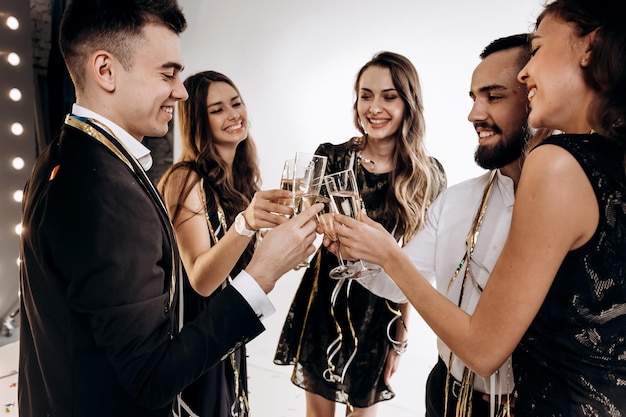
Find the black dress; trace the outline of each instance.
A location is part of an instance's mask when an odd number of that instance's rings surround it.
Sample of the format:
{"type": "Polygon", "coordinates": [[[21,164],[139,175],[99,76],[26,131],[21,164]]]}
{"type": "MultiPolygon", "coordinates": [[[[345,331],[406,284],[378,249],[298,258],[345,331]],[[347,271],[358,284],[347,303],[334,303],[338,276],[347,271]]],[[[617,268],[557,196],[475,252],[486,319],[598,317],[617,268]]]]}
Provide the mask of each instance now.
{"type": "MultiPolygon", "coordinates": [[[[184,402],[200,417],[232,417],[231,408],[240,417],[247,417],[245,402],[247,402],[247,374],[246,351],[245,345],[233,352],[236,370],[238,374],[238,381],[235,380],[235,372],[230,355],[186,388],[181,395],[184,402]],[[234,395],[237,388],[240,396],[234,395]],[[245,398],[240,397],[245,394],[245,398]]],[[[184,322],[192,321],[200,312],[206,309],[216,295],[222,290],[223,286],[217,289],[208,297],[200,296],[191,286],[187,273],[183,270],[184,322]]],[[[206,201],[206,211],[212,228],[218,241],[226,232],[219,222],[217,207],[213,192],[204,180],[203,185],[206,201]]],[[[239,262],[231,272],[231,277],[235,277],[243,268],[239,262]]],[[[186,417],[190,415],[181,409],[182,417],[186,417]]],[[[212,237],[212,245],[216,244],[212,237]]],[[[229,285],[226,281],[224,285],[229,285]]]]}
{"type": "Polygon", "coordinates": [[[567,135],[552,136],[541,143],[561,146],[573,155],[584,170],[595,192],[599,207],[599,221],[597,230],[585,245],[567,254],[541,308],[512,356],[518,394],[515,409],[515,416],[613,417],[626,415],[626,181],[624,169],[624,148],[598,135],[567,135]]]}
{"type": "MultiPolygon", "coordinates": [[[[337,287],[339,282],[329,277],[329,271],[339,264],[336,256],[321,246],[305,272],[295,295],[282,330],[273,362],[279,365],[295,365],[291,380],[295,385],[335,402],[346,403],[346,399],[355,407],[364,408],[395,396],[391,387],[385,384],[383,376],[390,343],[387,337],[387,326],[395,316],[392,311],[397,305],[375,295],[356,283],[346,280],[341,287],[337,287]],[[343,383],[330,382],[323,376],[328,376],[328,349],[339,334],[338,328],[343,336],[341,348],[332,359],[335,374],[340,375],[345,371],[343,383]],[[330,300],[336,290],[336,299],[332,308],[330,300]],[[355,335],[357,340],[355,356],[350,360],[355,351],[355,335]]],[[[328,157],[326,173],[332,173],[351,168],[355,171],[358,187],[369,217],[385,226],[388,231],[394,230],[394,222],[387,213],[386,206],[390,191],[390,173],[378,174],[370,173],[361,166],[350,149],[353,141],[337,145],[323,143],[314,153],[328,157]]],[[[434,171],[443,179],[441,183],[446,184],[442,166],[433,158],[434,171]]],[[[390,330],[391,336],[395,335],[394,324],[390,330]]]]}

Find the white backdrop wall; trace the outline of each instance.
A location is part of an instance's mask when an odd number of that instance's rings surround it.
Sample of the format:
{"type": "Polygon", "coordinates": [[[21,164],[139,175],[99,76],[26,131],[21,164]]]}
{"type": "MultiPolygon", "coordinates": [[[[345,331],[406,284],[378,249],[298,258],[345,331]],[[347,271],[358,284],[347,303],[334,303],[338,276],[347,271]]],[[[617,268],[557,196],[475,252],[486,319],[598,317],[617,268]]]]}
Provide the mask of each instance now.
{"type": "Polygon", "coordinates": [[[356,73],[377,51],[388,50],[400,53],[412,60],[420,76],[425,106],[426,142],[430,153],[441,161],[448,173],[449,185],[483,172],[473,163],[473,152],[477,142],[476,135],[467,119],[471,104],[468,93],[471,74],[485,45],[495,38],[531,30],[543,0],[455,0],[443,1],[421,0],[391,0],[384,2],[369,0],[249,0],[217,1],[181,0],[189,25],[181,39],[186,67],[184,77],[198,71],[210,69],[224,72],[237,84],[247,105],[252,124],[251,132],[258,146],[264,187],[274,187],[277,183],[282,161],[297,151],[313,151],[320,142],[341,143],[357,133],[352,123],[353,86],[356,73]]]}
{"type": "MultiPolygon", "coordinates": [[[[313,151],[320,142],[342,143],[357,133],[352,123],[353,86],[356,73],[377,51],[386,50],[400,53],[412,60],[420,76],[425,106],[426,142],[429,152],[444,164],[451,185],[484,172],[472,162],[477,137],[467,118],[472,103],[468,95],[470,77],[483,48],[495,38],[531,30],[544,0],[389,0],[385,2],[369,0],[244,0],[218,1],[180,0],[190,24],[181,39],[186,68],[182,77],[207,69],[220,71],[231,77],[238,86],[246,103],[252,124],[251,133],[258,147],[264,188],[276,188],[284,159],[292,157],[296,151],[313,151]]],[[[411,321],[411,347],[403,359],[401,368],[392,384],[398,396],[392,401],[416,415],[423,415],[423,397],[425,378],[436,357],[434,336],[415,313],[411,321]]],[[[269,330],[250,344],[250,361],[262,367],[284,368],[272,365],[273,349],[301,272],[282,279],[270,295],[279,312],[264,324],[269,330]]],[[[277,401],[298,390],[284,392],[272,387],[255,388],[274,390],[277,401]]],[[[257,406],[256,415],[271,415],[257,406]]],[[[175,144],[176,156],[181,149],[175,144]]]]}

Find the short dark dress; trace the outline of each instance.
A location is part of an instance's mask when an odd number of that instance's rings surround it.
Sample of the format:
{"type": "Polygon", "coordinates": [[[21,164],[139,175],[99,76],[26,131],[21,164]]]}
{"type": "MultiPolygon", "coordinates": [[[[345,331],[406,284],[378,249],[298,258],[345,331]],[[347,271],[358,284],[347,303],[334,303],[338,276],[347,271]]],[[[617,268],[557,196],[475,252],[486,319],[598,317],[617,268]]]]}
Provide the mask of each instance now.
{"type": "Polygon", "coordinates": [[[566,135],[551,136],[542,143],[560,146],[572,154],[583,168],[595,192],[599,207],[599,225],[593,237],[583,246],[567,253],[543,304],[513,355],[513,364],[518,396],[515,407],[515,416],[606,417],[626,416],[626,178],[624,170],[624,149],[617,144],[596,134],[588,135],[566,135]]]}
{"type": "MultiPolygon", "coordinates": [[[[311,266],[305,272],[290,307],[275,353],[274,363],[280,365],[295,365],[291,380],[297,386],[335,402],[346,403],[346,394],[352,406],[363,408],[395,396],[391,387],[385,384],[383,376],[390,343],[387,337],[387,326],[395,316],[390,309],[397,309],[397,305],[373,294],[356,283],[347,279],[341,287],[337,289],[338,281],[329,277],[329,271],[339,264],[336,257],[321,245],[311,262],[311,266]],[[324,376],[328,368],[327,349],[338,336],[337,325],[343,335],[341,351],[332,359],[336,374],[341,375],[355,348],[353,329],[358,341],[356,353],[347,370],[342,384],[327,381],[324,376]],[[331,307],[331,296],[336,289],[337,294],[333,309],[331,307]]],[[[323,143],[314,153],[328,157],[326,173],[330,173],[352,168],[355,172],[358,185],[368,216],[382,224],[389,231],[393,230],[392,220],[385,216],[385,208],[390,186],[390,174],[373,174],[364,169],[350,151],[352,141],[337,145],[323,143]]],[[[434,169],[442,178],[441,183],[445,188],[445,175],[439,162],[432,158],[434,169]]],[[[391,329],[391,336],[395,335],[395,321],[391,329]]]]}
{"type": "MultiPolygon", "coordinates": [[[[235,383],[234,372],[230,357],[227,357],[184,390],[181,395],[185,403],[190,406],[194,413],[201,417],[231,417],[231,406],[239,417],[246,417],[245,409],[242,405],[240,399],[235,397],[235,383]]],[[[191,286],[187,274],[183,270],[184,322],[192,321],[199,313],[208,307],[215,295],[221,291],[221,287],[207,297],[200,296],[191,286]]],[[[218,240],[226,233],[220,225],[212,190],[204,182],[207,210],[210,222],[218,240]]],[[[246,399],[248,394],[247,387],[247,374],[246,351],[245,345],[234,352],[236,366],[239,373],[239,391],[245,393],[246,399]]],[[[234,277],[244,268],[240,265],[236,265],[230,275],[234,277]]],[[[187,417],[191,415],[181,409],[181,417],[187,417]]],[[[216,243],[212,240],[212,246],[216,243]]]]}

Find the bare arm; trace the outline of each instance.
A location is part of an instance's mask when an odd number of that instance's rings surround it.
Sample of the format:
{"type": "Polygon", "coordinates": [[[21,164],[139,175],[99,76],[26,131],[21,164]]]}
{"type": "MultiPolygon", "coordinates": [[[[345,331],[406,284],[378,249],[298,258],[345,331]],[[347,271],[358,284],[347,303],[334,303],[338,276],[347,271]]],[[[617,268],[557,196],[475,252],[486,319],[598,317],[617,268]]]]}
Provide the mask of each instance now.
{"type": "MultiPolygon", "coordinates": [[[[251,238],[239,235],[233,227],[229,229],[216,245],[212,246],[210,233],[207,224],[203,194],[197,174],[192,173],[187,182],[195,184],[187,197],[182,202],[178,201],[179,193],[172,190],[181,190],[180,182],[184,180],[183,172],[179,173],[174,172],[171,177],[164,192],[165,201],[170,212],[181,202],[183,207],[181,215],[175,222],[174,226],[182,260],[189,277],[190,282],[195,291],[204,296],[208,296],[219,287],[226,278],[250,242],[251,238]]],[[[289,208],[269,201],[284,196],[285,191],[279,190],[257,192],[243,214],[250,228],[257,230],[263,227],[270,228],[287,221],[285,217],[277,215],[268,210],[280,212],[289,208]]]]}
{"type": "MultiPolygon", "coordinates": [[[[401,315],[397,320],[395,328],[396,328],[395,334],[391,334],[395,341],[400,342],[408,341],[408,324],[410,312],[412,308],[409,302],[398,304],[398,309],[401,315]]],[[[389,383],[390,379],[397,370],[399,366],[401,353],[392,348],[389,352],[386,363],[384,378],[385,382],[389,383]]],[[[402,353],[407,348],[408,344],[404,343],[396,346],[402,353]]]]}
{"type": "Polygon", "coordinates": [[[383,228],[366,218],[365,224],[337,215],[336,220],[346,226],[335,226],[343,247],[351,256],[381,265],[396,282],[419,313],[439,337],[471,368],[481,375],[491,375],[512,352],[529,326],[543,302],[558,269],[567,252],[584,244],[594,233],[598,220],[598,206],[591,186],[581,167],[569,153],[556,146],[546,145],[533,151],[526,160],[518,188],[510,232],[503,250],[473,315],[468,315],[436,290],[423,277],[410,260],[383,228]],[[367,242],[377,241],[375,248],[368,248],[367,242]]]}

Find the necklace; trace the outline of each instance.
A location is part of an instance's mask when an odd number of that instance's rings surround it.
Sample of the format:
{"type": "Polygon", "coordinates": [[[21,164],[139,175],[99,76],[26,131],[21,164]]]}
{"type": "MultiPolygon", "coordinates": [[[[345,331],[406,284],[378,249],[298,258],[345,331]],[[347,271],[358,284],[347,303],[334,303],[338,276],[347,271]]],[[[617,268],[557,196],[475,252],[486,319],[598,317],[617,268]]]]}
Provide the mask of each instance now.
{"type": "MultiPolygon", "coordinates": [[[[466,251],[459,265],[448,283],[448,290],[459,275],[461,269],[465,266],[459,298],[457,305],[461,306],[468,279],[469,278],[479,293],[482,293],[483,289],[476,279],[471,270],[471,260],[482,224],[487,205],[496,177],[496,170],[492,170],[487,184],[484,190],[480,205],[476,213],[465,242],[466,251]]],[[[465,366],[458,391],[456,416],[470,417],[472,413],[473,386],[475,373],[465,366]]],[[[507,376],[507,391],[505,397],[495,409],[491,408],[491,414],[500,417],[511,417],[511,412],[508,381],[510,377],[510,362],[508,358],[509,372],[507,376]]],[[[455,355],[450,351],[445,382],[444,407],[444,415],[448,414],[448,400],[452,382],[452,366],[455,355]]],[[[490,396],[490,405],[496,404],[494,389],[495,385],[493,378],[499,378],[499,370],[489,378],[492,388],[490,396]]]]}
{"type": "Polygon", "coordinates": [[[362,153],[360,150],[357,154],[357,157],[359,161],[359,163],[363,163],[361,162],[363,161],[369,164],[371,169],[375,169],[375,161],[372,160],[364,157],[363,158],[362,153]]]}

